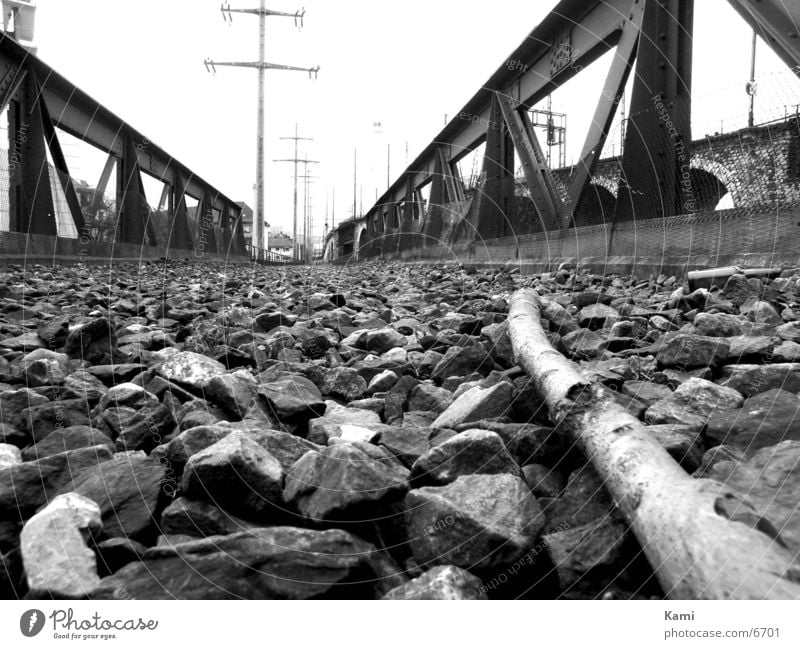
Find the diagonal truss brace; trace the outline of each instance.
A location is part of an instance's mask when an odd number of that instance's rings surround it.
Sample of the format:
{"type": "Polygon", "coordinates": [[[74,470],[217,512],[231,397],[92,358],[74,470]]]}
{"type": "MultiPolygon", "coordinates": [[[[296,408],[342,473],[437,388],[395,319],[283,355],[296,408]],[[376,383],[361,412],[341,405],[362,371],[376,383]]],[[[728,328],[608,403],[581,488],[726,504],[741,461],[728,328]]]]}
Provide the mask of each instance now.
{"type": "Polygon", "coordinates": [[[569,221],[573,219],[575,210],[600,157],[620,101],[636,59],[646,2],[632,2],[629,20],[625,21],[621,37],[596,109],[578,162],[573,173],[568,191],[569,221]]]}
{"type": "Polygon", "coordinates": [[[546,230],[558,230],[565,226],[565,216],[567,208],[560,195],[543,151],[527,114],[520,111],[514,100],[500,92],[494,92],[515,148],[520,159],[531,198],[546,230]]]}

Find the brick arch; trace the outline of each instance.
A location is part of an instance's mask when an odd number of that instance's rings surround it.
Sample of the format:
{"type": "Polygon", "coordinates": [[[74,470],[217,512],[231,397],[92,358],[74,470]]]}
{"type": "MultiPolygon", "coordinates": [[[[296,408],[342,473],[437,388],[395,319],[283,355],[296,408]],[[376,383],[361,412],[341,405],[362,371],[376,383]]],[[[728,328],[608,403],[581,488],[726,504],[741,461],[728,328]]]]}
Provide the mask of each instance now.
{"type": "Polygon", "coordinates": [[[357,226],[354,232],[354,236],[353,240],[354,244],[354,259],[361,259],[362,253],[362,248],[365,248],[369,242],[369,236],[366,222],[357,226]]]}
{"type": "Polygon", "coordinates": [[[598,175],[594,175],[591,180],[590,184],[606,190],[614,197],[614,199],[618,198],[619,180],[619,175],[613,177],[607,174],[602,174],[598,175]]]}
{"type": "Polygon", "coordinates": [[[743,191],[746,184],[746,179],[740,178],[736,172],[735,167],[726,166],[717,161],[711,159],[701,155],[693,155],[690,164],[690,169],[703,171],[715,177],[727,190],[730,194],[735,207],[741,206],[744,201],[743,191]]]}

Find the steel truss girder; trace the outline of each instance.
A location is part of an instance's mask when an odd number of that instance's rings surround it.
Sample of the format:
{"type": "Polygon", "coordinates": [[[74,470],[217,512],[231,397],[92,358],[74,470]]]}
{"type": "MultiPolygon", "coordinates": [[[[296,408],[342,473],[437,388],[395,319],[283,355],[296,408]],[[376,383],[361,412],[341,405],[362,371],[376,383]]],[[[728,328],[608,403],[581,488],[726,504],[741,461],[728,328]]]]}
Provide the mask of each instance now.
{"type": "Polygon", "coordinates": [[[796,73],[800,77],[800,4],[794,0],[727,0],[741,16],[765,41],[776,53],[796,73]]]}
{"type": "MultiPolygon", "coordinates": [[[[241,208],[234,202],[124,121],[11,39],[0,39],[0,69],[6,68],[6,76],[0,80],[0,101],[11,101],[10,120],[16,112],[14,98],[22,99],[25,87],[33,75],[40,81],[40,91],[36,97],[36,104],[46,107],[52,125],[109,154],[118,162],[130,156],[133,162],[126,163],[129,180],[133,172],[131,165],[154,176],[172,187],[177,187],[179,177],[184,178],[185,192],[195,197],[211,196],[214,208],[225,218],[231,214],[240,221],[241,208]],[[126,147],[126,143],[133,143],[133,151],[126,147]]],[[[25,205],[27,214],[18,225],[26,231],[55,235],[55,224],[44,223],[53,212],[51,198],[47,206],[47,198],[42,191],[36,198],[36,205],[25,205]],[[30,215],[45,214],[30,222],[30,215]]],[[[246,251],[242,229],[238,226],[237,233],[242,239],[234,248],[246,251]]],[[[142,229],[140,224],[123,225],[135,239],[131,231],[142,229]]],[[[25,113],[25,119],[35,122],[37,115],[25,113]]],[[[144,195],[141,183],[130,185],[144,195]]],[[[32,164],[33,157],[26,155],[26,165],[32,164]]],[[[155,235],[149,223],[148,239],[155,235]]],[[[124,170],[120,170],[119,179],[125,178],[124,170]]],[[[42,145],[44,151],[44,133],[40,133],[42,145]]],[[[13,139],[13,124],[8,136],[13,139]]],[[[216,225],[223,229],[226,225],[221,222],[216,225]]],[[[31,132],[29,140],[37,139],[31,132]]],[[[36,145],[26,144],[27,150],[36,145]]],[[[29,202],[22,192],[21,198],[29,202]]],[[[17,200],[12,196],[12,205],[17,200]]]]}
{"type": "Polygon", "coordinates": [[[521,112],[508,97],[497,93],[497,100],[501,109],[505,123],[510,133],[521,162],[532,201],[546,230],[556,230],[561,228],[564,218],[565,206],[559,194],[551,172],[547,164],[545,156],[526,112],[521,112]]]}
{"type": "MultiPolygon", "coordinates": [[[[492,103],[496,93],[514,99],[520,107],[531,107],[619,43],[625,23],[632,18],[631,6],[647,0],[609,0],[590,2],[583,0],[563,0],[529,36],[456,116],[411,164],[404,173],[375,204],[380,205],[401,201],[405,191],[406,179],[410,176],[415,187],[419,187],[434,175],[434,184],[440,162],[439,151],[443,146],[449,153],[446,162],[450,163],[462,152],[471,149],[475,143],[485,137],[491,121],[492,103]],[[555,68],[551,59],[556,43],[567,54],[555,68]]],[[[433,207],[437,204],[432,193],[431,202],[433,207]]]]}

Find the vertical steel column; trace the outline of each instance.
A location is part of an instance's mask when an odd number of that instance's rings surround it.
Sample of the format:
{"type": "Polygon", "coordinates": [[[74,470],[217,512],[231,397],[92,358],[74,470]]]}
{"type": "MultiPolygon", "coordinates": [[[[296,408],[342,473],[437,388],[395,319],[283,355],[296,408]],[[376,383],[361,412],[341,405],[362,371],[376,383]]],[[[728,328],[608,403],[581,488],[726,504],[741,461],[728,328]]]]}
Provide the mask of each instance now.
{"type": "Polygon", "coordinates": [[[186,181],[182,174],[176,171],[173,178],[171,205],[172,203],[172,224],[170,242],[170,249],[186,251],[193,249],[196,243],[193,239],[192,231],[189,224],[188,213],[186,202],[186,181]]]}
{"type": "MultiPolygon", "coordinates": [[[[414,198],[414,179],[413,174],[408,174],[406,181],[406,190],[404,207],[400,215],[400,230],[398,238],[398,252],[412,249],[415,245],[414,226],[414,215],[415,209],[414,198]]],[[[356,239],[355,243],[356,249],[358,246],[358,242],[356,239]]]]}
{"type": "Polygon", "coordinates": [[[514,210],[515,183],[514,170],[515,164],[514,143],[506,126],[502,111],[497,98],[493,96],[483,164],[484,181],[477,222],[477,236],[483,240],[501,237],[510,233],[509,220],[514,210]]]}
{"type": "Polygon", "coordinates": [[[153,225],[149,219],[150,208],[146,201],[138,163],[137,150],[134,145],[132,137],[126,136],[124,140],[122,157],[120,167],[121,171],[118,175],[117,205],[120,207],[116,231],[116,242],[144,246],[155,244],[155,236],[153,225]]]}
{"type": "Polygon", "coordinates": [[[29,71],[19,88],[20,100],[9,102],[9,185],[11,230],[24,233],[57,236],[57,228],[47,158],[41,108],[33,72],[29,71]]]}
{"type": "Polygon", "coordinates": [[[691,97],[694,0],[648,0],[645,11],[642,32],[639,42],[636,75],[622,165],[622,184],[620,188],[615,219],[624,221],[636,219],[665,217],[690,211],[692,190],[689,169],[691,137],[691,97]]]}
{"type": "Polygon", "coordinates": [[[446,167],[445,155],[438,149],[435,159],[433,176],[431,182],[431,189],[429,211],[424,230],[424,247],[432,247],[438,245],[442,234],[444,223],[444,213],[447,201],[446,175],[449,170],[446,167]]]}

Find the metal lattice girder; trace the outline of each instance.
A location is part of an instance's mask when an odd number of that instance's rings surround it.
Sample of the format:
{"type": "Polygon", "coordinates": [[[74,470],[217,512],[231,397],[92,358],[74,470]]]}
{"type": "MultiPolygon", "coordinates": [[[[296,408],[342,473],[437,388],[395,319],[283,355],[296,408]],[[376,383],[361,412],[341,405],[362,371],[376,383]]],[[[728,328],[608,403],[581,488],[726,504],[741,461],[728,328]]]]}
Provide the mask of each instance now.
{"type": "Polygon", "coordinates": [[[431,212],[426,223],[426,235],[441,231],[441,224],[436,223],[441,211],[437,206],[445,199],[437,193],[436,176],[453,161],[446,153],[443,165],[441,158],[442,152],[470,150],[476,142],[485,137],[491,120],[492,103],[496,93],[512,99],[520,106],[528,108],[536,104],[619,43],[625,23],[631,19],[632,0],[608,0],[589,2],[585,0],[562,0],[553,11],[523,42],[477,93],[409,166],[403,174],[378,201],[368,214],[369,218],[383,209],[378,206],[399,202],[405,194],[406,179],[410,176],[415,187],[419,187],[434,175],[434,186],[431,193],[431,212]]]}
{"type": "Polygon", "coordinates": [[[549,230],[561,229],[565,206],[560,196],[545,157],[526,112],[521,112],[515,102],[508,97],[497,93],[497,99],[522,165],[531,199],[545,228],[549,230]]]}
{"type": "Polygon", "coordinates": [[[727,0],[736,10],[794,72],[800,76],[800,4],[795,0],[727,0]]]}
{"type": "MultiPolygon", "coordinates": [[[[130,160],[119,167],[118,184],[130,179],[134,165],[175,188],[179,176],[184,177],[185,191],[194,196],[202,196],[209,192],[214,198],[214,209],[241,215],[241,207],[90,96],[85,93],[12,39],[0,39],[0,100],[9,102],[9,123],[10,151],[14,151],[15,138],[21,128],[26,127],[27,142],[24,147],[20,144],[20,152],[25,154],[23,163],[21,155],[11,187],[12,228],[19,231],[56,236],[57,231],[50,191],[36,191],[37,186],[50,178],[43,173],[46,168],[45,140],[36,103],[40,99],[46,106],[54,126],[108,154],[116,161],[126,157],[126,143],[133,142],[134,150],[130,160]],[[40,92],[31,94],[27,89],[34,74],[41,82],[40,92]]],[[[138,243],[155,243],[155,231],[148,222],[149,207],[140,201],[137,208],[131,200],[127,208],[136,212],[148,210],[141,225],[136,226],[140,233],[132,232],[126,223],[121,224],[125,240],[134,240],[138,243]]],[[[191,239],[186,236],[172,237],[170,241],[178,244],[191,239]]],[[[131,184],[141,197],[144,193],[140,182],[131,184]]],[[[242,230],[238,249],[246,249],[242,230]]],[[[95,215],[100,204],[96,202],[91,212],[95,215]]],[[[95,196],[102,201],[102,191],[95,196]]]]}

